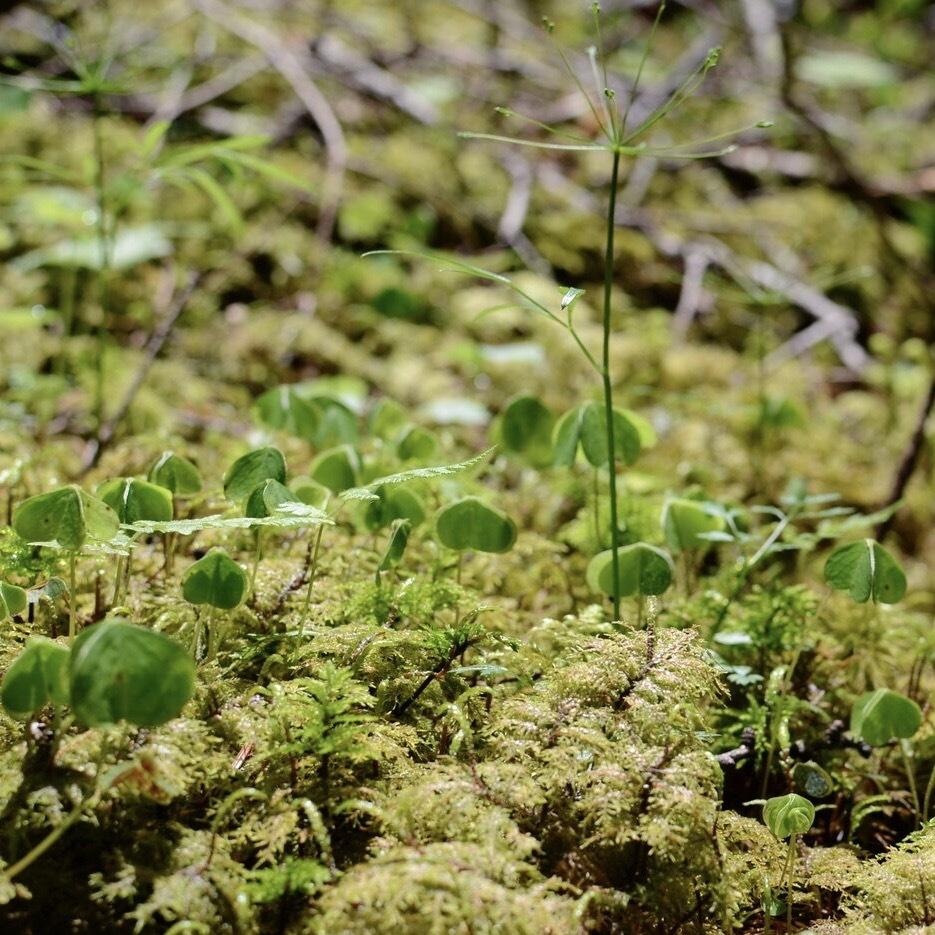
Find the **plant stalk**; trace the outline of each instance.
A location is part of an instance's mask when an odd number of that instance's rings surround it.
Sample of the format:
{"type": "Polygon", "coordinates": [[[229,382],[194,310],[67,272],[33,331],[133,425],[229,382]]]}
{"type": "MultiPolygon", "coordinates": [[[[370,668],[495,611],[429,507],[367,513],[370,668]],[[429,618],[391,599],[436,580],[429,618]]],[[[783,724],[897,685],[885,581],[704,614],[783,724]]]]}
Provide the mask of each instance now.
{"type": "Polygon", "coordinates": [[[611,303],[613,283],[615,216],[621,153],[615,148],[613,155],[610,192],[608,201],[607,232],[604,274],[603,315],[602,376],[608,452],[607,468],[609,485],[614,619],[620,621],[619,531],[618,526],[616,484],[616,452],[613,416],[613,389],[610,368],[611,303]]]}

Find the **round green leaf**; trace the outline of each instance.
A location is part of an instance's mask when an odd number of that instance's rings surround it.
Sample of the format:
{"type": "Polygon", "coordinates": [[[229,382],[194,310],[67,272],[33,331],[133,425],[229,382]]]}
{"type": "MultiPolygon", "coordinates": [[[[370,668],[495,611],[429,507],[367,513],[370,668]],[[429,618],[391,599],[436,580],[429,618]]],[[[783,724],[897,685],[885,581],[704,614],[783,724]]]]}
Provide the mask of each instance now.
{"type": "MultiPolygon", "coordinates": [[[[620,597],[636,595],[656,595],[664,593],[671,585],[674,575],[674,567],[671,557],[663,550],[645,543],[636,543],[618,549],[620,597]]],[[[613,550],[606,550],[594,556],[588,565],[587,574],[588,585],[594,591],[613,596],[613,550]]]]}
{"type": "Polygon", "coordinates": [[[377,499],[368,501],[364,510],[364,524],[368,530],[374,531],[384,528],[398,519],[407,519],[413,527],[422,523],[426,515],[422,500],[413,492],[403,487],[380,487],[373,491],[377,495],[377,499]]]}
{"type": "Polygon", "coordinates": [[[829,773],[816,763],[809,761],[797,763],[794,767],[792,774],[793,781],[798,788],[809,797],[813,799],[823,799],[833,791],[834,783],[829,773]]]}
{"type": "Polygon", "coordinates": [[[556,419],[553,413],[537,398],[530,396],[519,396],[510,401],[502,412],[499,423],[499,435],[501,443],[506,450],[522,454],[535,466],[545,466],[551,463],[553,459],[552,434],[556,419]]]}
{"type": "Polygon", "coordinates": [[[150,469],[148,476],[149,481],[167,489],[176,496],[189,496],[202,491],[202,478],[196,466],[189,460],[170,451],[165,451],[153,465],[150,469]]]}
{"type": "Polygon", "coordinates": [[[57,541],[64,550],[78,552],[88,539],[109,540],[119,531],[119,519],[110,507],[101,501],[91,496],[75,485],[70,485],[50,492],[32,497],[22,502],[14,513],[13,527],[19,536],[29,542],[44,542],[57,541]]]}
{"type": "Polygon", "coordinates": [[[223,480],[225,497],[234,501],[244,500],[257,487],[269,478],[284,484],[286,480],[286,466],[284,456],[279,449],[270,446],[251,451],[237,459],[228,470],[223,480]]]}
{"type": "Polygon", "coordinates": [[[895,558],[885,549],[871,538],[838,547],[827,560],[824,570],[824,577],[827,584],[835,590],[847,591],[855,602],[864,603],[871,599],[875,602],[891,604],[899,601],[905,595],[907,584],[905,575],[895,558]]]}
{"type": "MultiPolygon", "coordinates": [[[[603,466],[608,462],[607,427],[605,408],[600,402],[584,403],[565,414],[556,424],[554,434],[554,464],[569,466],[574,463],[579,445],[589,463],[595,467],[603,466]]],[[[613,415],[614,433],[614,443],[617,457],[626,464],[634,464],[641,450],[640,431],[622,410],[614,409],[613,415]]]]}
{"type": "Polygon", "coordinates": [[[466,497],[443,508],[436,516],[436,532],[441,543],[447,547],[459,551],[470,550],[497,553],[509,551],[515,542],[517,531],[514,523],[508,516],[488,506],[475,497],[466,497]]]}
{"type": "Polygon", "coordinates": [[[704,534],[725,531],[726,523],[722,516],[712,511],[702,502],[684,499],[671,499],[665,505],[662,518],[663,531],[669,548],[674,552],[688,551],[707,548],[712,543],[704,538],[704,534]]]}
{"type": "Polygon", "coordinates": [[[193,693],[195,669],[193,660],[182,647],[163,635],[118,619],[109,618],[86,629],[77,638],[72,648],[70,667],[70,703],[76,717],[83,725],[91,727],[125,720],[140,727],[155,727],[177,716],[193,693]]]}
{"type": "Polygon", "coordinates": [[[298,498],[292,491],[276,480],[267,480],[255,488],[247,498],[244,508],[245,517],[262,518],[271,516],[279,505],[290,502],[296,502],[298,498]]]}
{"type": "Polygon", "coordinates": [[[229,610],[239,606],[247,592],[248,582],[247,576],[243,569],[222,550],[214,549],[189,567],[182,579],[182,593],[185,600],[195,605],[206,604],[220,609],[229,610]]]}
{"type": "Polygon", "coordinates": [[[167,489],[150,482],[132,478],[118,478],[104,483],[98,488],[97,493],[101,500],[115,512],[122,523],[130,524],[140,521],[171,521],[173,517],[173,502],[171,492],[167,489]]]}
{"type": "Polygon", "coordinates": [[[328,501],[331,492],[324,486],[310,477],[294,478],[290,483],[290,488],[298,501],[304,504],[322,509],[328,501]]]}
{"type": "Polygon", "coordinates": [[[0,582],[0,621],[21,613],[26,609],[28,600],[27,592],[23,588],[4,582],[0,582]]]}
{"type": "Polygon", "coordinates": [[[29,638],[23,650],[13,662],[5,674],[0,685],[0,701],[10,715],[19,719],[25,719],[51,701],[60,704],[67,704],[69,700],[68,673],[69,651],[65,646],[44,637],[34,636],[29,638]]]}
{"type": "Polygon", "coordinates": [[[321,423],[321,410],[314,402],[302,396],[292,386],[280,386],[266,392],[257,399],[254,405],[254,415],[261,424],[271,428],[281,430],[309,442],[315,442],[321,423]]]}
{"type": "Polygon", "coordinates": [[[433,433],[419,426],[411,426],[403,431],[396,445],[396,453],[401,460],[416,460],[425,461],[431,459],[435,454],[438,448],[438,439],[433,433]]]}
{"type": "Polygon", "coordinates": [[[335,493],[337,493],[355,486],[360,468],[360,460],[355,450],[350,445],[342,445],[323,452],[314,459],[309,471],[311,478],[335,493]]]}
{"type": "Polygon", "coordinates": [[[783,796],[771,798],[764,804],[763,811],[764,822],[775,837],[781,840],[787,838],[793,834],[805,834],[812,826],[815,815],[815,808],[809,800],[795,793],[791,793],[783,796]]]}
{"type": "Polygon", "coordinates": [[[908,739],[915,735],[922,723],[922,713],[918,703],[894,691],[887,689],[879,689],[862,695],[854,704],[851,713],[850,727],[851,733],[872,746],[883,746],[895,739],[908,739]]]}

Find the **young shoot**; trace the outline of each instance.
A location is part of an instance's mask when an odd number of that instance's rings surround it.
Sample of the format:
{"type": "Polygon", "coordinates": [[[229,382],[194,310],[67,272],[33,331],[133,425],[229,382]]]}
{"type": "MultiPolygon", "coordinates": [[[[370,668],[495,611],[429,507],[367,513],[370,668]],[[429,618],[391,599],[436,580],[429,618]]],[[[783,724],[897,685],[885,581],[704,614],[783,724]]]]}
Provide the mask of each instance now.
{"type": "Polygon", "coordinates": [[[217,610],[228,611],[233,610],[243,602],[248,590],[248,577],[239,564],[235,562],[221,549],[214,549],[189,567],[182,579],[182,594],[185,600],[194,605],[207,605],[209,609],[207,622],[203,623],[200,616],[193,636],[192,655],[196,659],[200,658],[203,630],[207,627],[208,639],[204,661],[212,661],[222,641],[222,634],[214,621],[217,610]]]}
{"type": "MultiPolygon", "coordinates": [[[[815,814],[814,805],[807,799],[795,793],[791,793],[786,795],[772,798],[766,801],[763,807],[763,820],[772,834],[780,841],[788,839],[786,860],[783,872],[787,892],[786,905],[786,930],[791,932],[794,895],[796,843],[799,836],[808,832],[813,825],[815,814]]],[[[764,931],[768,933],[771,916],[770,907],[766,906],[766,922],[764,931]]]]}

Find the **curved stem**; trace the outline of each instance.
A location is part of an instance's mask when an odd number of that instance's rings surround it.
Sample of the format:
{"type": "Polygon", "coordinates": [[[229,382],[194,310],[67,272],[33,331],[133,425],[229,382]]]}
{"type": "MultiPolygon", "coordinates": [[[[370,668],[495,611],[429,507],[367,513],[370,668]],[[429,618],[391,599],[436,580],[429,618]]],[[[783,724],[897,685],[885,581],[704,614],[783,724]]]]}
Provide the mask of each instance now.
{"type": "Polygon", "coordinates": [[[304,627],[309,613],[313,586],[316,576],[318,559],[321,542],[324,529],[324,524],[320,524],[317,531],[315,543],[308,574],[308,580],[302,617],[300,624],[300,628],[304,627]]]}
{"type": "Polygon", "coordinates": [[[615,215],[621,153],[615,149],[613,155],[610,192],[608,201],[607,234],[604,275],[603,314],[602,374],[607,440],[607,462],[610,503],[614,619],[620,621],[619,539],[616,488],[616,453],[613,417],[613,390],[610,368],[611,303],[613,282],[615,215]]]}
{"type": "Polygon", "coordinates": [[[921,824],[922,818],[922,811],[915,777],[914,766],[910,755],[908,742],[902,739],[900,746],[912,798],[915,817],[917,822],[921,824]]]}
{"type": "Polygon", "coordinates": [[[77,557],[75,552],[69,553],[69,642],[73,642],[77,634],[77,616],[76,573],[76,565],[77,557]]]}
{"type": "Polygon", "coordinates": [[[789,840],[787,860],[787,896],[786,915],[787,931],[791,932],[792,928],[792,914],[793,900],[794,878],[794,866],[796,835],[792,834],[789,840]]]}

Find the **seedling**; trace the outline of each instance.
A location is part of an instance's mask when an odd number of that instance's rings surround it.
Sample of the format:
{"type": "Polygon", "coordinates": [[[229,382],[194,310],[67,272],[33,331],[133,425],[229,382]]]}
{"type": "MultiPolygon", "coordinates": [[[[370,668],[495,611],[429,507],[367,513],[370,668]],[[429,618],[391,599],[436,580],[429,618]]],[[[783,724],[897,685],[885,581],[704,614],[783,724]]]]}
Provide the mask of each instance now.
{"type": "Polygon", "coordinates": [[[313,461],[309,470],[310,477],[334,493],[339,493],[354,487],[357,482],[361,466],[359,456],[353,447],[345,444],[322,452],[313,461]]]}
{"type": "MultiPolygon", "coordinates": [[[[208,634],[207,661],[213,659],[221,642],[221,635],[217,630],[214,619],[217,610],[231,611],[243,602],[248,590],[248,579],[243,569],[222,550],[215,549],[189,567],[182,579],[182,593],[185,600],[194,605],[208,605],[210,609],[207,622],[208,634]]],[[[202,634],[202,624],[200,617],[193,641],[193,657],[198,658],[202,634]]]]}
{"type": "MultiPolygon", "coordinates": [[[[203,485],[200,473],[193,462],[171,451],[164,451],[150,469],[147,480],[170,491],[172,495],[172,519],[177,515],[179,499],[189,497],[201,492],[203,485]]],[[[165,572],[167,580],[172,573],[176,536],[171,533],[163,533],[163,542],[165,557],[165,572]]]]}
{"type": "Polygon", "coordinates": [[[905,594],[907,587],[906,576],[896,560],[886,549],[872,539],[864,540],[840,546],[829,556],[824,569],[824,577],[827,584],[835,590],[846,591],[855,602],[864,603],[871,600],[875,603],[891,604],[900,601],[905,594]]]}
{"type": "Polygon", "coordinates": [[[110,540],[119,530],[119,519],[109,506],[88,494],[74,484],[32,497],[20,504],[14,514],[13,526],[18,535],[28,542],[39,544],[55,543],[67,554],[69,566],[69,639],[74,640],[77,634],[77,597],[76,564],[82,548],[89,539],[103,541],[110,540]]]}
{"type": "Polygon", "coordinates": [[[426,518],[425,506],[419,496],[405,487],[380,487],[375,491],[377,498],[368,502],[364,510],[363,521],[368,530],[377,531],[389,525],[395,521],[405,519],[414,527],[421,524],[426,518]]]}
{"type": "MultiPolygon", "coordinates": [[[[247,498],[244,508],[244,516],[254,518],[265,518],[273,515],[282,504],[296,502],[296,496],[278,480],[267,480],[255,488],[247,498]]],[[[251,593],[255,591],[255,584],[258,567],[262,557],[263,533],[263,527],[257,527],[255,534],[255,551],[249,589],[251,593]]]]}
{"type": "MultiPolygon", "coordinates": [[[[763,819],[772,834],[780,841],[788,838],[787,857],[783,873],[787,886],[786,915],[786,931],[792,931],[792,914],[794,894],[794,865],[796,853],[796,841],[799,835],[807,833],[811,829],[815,815],[815,808],[809,800],[795,793],[791,793],[786,795],[772,798],[766,801],[763,807],[763,819]]],[[[771,915],[767,906],[765,931],[768,932],[771,915]]]]}
{"type": "Polygon", "coordinates": [[[16,719],[25,720],[47,704],[66,705],[69,701],[68,667],[70,655],[68,649],[55,641],[39,636],[32,636],[6,672],[0,685],[0,700],[8,713],[16,719]]]}
{"type": "Polygon", "coordinates": [[[322,414],[320,408],[297,392],[293,386],[279,386],[261,395],[254,404],[254,414],[261,424],[271,428],[283,431],[312,444],[316,442],[322,420],[322,414]]]}
{"type": "MultiPolygon", "coordinates": [[[[619,548],[618,561],[620,597],[637,596],[637,627],[642,626],[645,596],[663,594],[672,584],[675,569],[671,557],[664,550],[645,543],[637,543],[619,548]]],[[[612,596],[615,584],[610,549],[593,556],[587,568],[587,581],[592,590],[612,596]]]]}
{"type": "Polygon", "coordinates": [[[712,542],[709,536],[725,532],[726,524],[722,515],[705,502],[685,499],[670,499],[665,504],[662,515],[662,523],[664,535],[669,548],[676,553],[699,551],[709,548],[712,542]]]}
{"type": "Polygon", "coordinates": [[[397,565],[401,561],[407,545],[412,525],[408,519],[396,519],[391,524],[388,541],[375,573],[375,582],[378,588],[381,583],[381,573],[397,565]]]}
{"type": "MultiPolygon", "coordinates": [[[[117,515],[121,523],[127,525],[142,521],[152,521],[157,522],[170,521],[173,517],[173,502],[171,492],[165,488],[149,482],[131,478],[119,478],[104,483],[97,490],[98,495],[117,515]]],[[[129,587],[132,559],[132,552],[123,557],[118,556],[115,577],[115,589],[112,603],[118,605],[122,591],[129,587]]]]}
{"type": "Polygon", "coordinates": [[[922,723],[922,711],[915,701],[889,689],[878,689],[860,696],[854,704],[851,712],[850,729],[853,736],[862,740],[872,747],[882,747],[898,739],[911,794],[916,819],[921,822],[927,814],[935,777],[934,769],[926,791],[924,806],[920,803],[913,764],[913,752],[909,741],[918,731],[922,723]]]}
{"type": "Polygon", "coordinates": [[[194,692],[194,665],[180,646],[165,636],[117,618],[109,618],[82,631],[72,647],[70,665],[70,704],[78,721],[89,728],[125,721],[140,727],[156,727],[177,716],[194,692]]]}
{"type": "Polygon", "coordinates": [[[514,522],[503,513],[485,504],[476,497],[470,496],[461,499],[441,509],[436,516],[436,532],[440,542],[445,546],[461,553],[469,550],[492,553],[501,553],[509,551],[515,543],[517,532],[514,522]]]}
{"type": "Polygon", "coordinates": [[[0,581],[0,621],[19,615],[27,608],[28,596],[25,590],[15,585],[0,581]]]}
{"type": "Polygon", "coordinates": [[[148,476],[149,481],[170,491],[174,498],[188,497],[198,493],[202,490],[203,484],[200,473],[193,462],[171,451],[165,451],[151,467],[148,476]]]}
{"type": "Polygon", "coordinates": [[[554,461],[552,434],[556,419],[552,411],[537,398],[529,395],[516,397],[507,404],[500,416],[497,435],[504,449],[522,456],[534,467],[545,467],[554,461]]]}
{"type": "Polygon", "coordinates": [[[223,482],[225,496],[231,501],[242,502],[259,486],[267,480],[275,480],[282,484],[286,482],[286,466],[284,457],[281,451],[274,447],[268,446],[251,451],[236,459],[225,475],[223,482]]]}
{"type": "Polygon", "coordinates": [[[409,426],[403,430],[397,441],[396,448],[397,456],[404,461],[418,460],[423,461],[429,460],[436,455],[439,445],[438,438],[431,432],[419,426],[409,426]]]}

